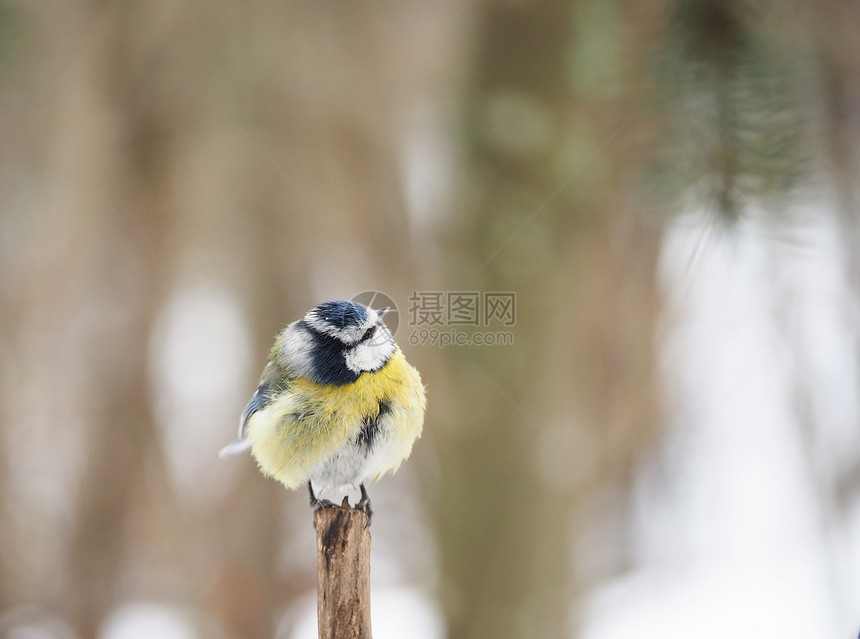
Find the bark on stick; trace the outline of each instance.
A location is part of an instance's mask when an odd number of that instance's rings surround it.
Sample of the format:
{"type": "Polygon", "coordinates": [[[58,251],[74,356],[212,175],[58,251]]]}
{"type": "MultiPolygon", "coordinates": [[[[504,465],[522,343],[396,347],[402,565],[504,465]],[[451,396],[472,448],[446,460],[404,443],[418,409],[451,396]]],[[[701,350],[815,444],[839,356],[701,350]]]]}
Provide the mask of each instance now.
{"type": "Polygon", "coordinates": [[[345,498],[342,507],[319,508],[314,514],[317,545],[318,589],[318,626],[320,639],[371,639],[370,598],[369,574],[371,541],[367,516],[363,511],[350,508],[345,498]]]}

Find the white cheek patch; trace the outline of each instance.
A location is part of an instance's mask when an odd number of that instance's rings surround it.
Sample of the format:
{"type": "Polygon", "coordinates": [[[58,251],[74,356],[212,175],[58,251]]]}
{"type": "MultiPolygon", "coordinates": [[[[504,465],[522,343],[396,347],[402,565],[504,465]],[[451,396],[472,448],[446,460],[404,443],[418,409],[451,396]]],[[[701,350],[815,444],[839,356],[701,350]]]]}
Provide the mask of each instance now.
{"type": "Polygon", "coordinates": [[[381,368],[388,360],[394,352],[396,347],[393,341],[389,340],[379,344],[373,344],[374,340],[370,340],[369,342],[361,343],[352,348],[348,349],[345,353],[346,364],[349,369],[356,373],[375,371],[381,368]]]}
{"type": "Polygon", "coordinates": [[[298,326],[295,322],[285,331],[280,352],[281,363],[296,376],[308,376],[312,369],[312,360],[313,338],[306,328],[298,326]]]}

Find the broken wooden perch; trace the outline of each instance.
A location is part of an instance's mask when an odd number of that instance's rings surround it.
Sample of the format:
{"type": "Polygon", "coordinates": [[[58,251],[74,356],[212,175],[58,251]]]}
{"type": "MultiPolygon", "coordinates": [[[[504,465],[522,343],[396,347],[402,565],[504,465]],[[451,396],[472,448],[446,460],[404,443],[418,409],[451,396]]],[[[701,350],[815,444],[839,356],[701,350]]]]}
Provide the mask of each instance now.
{"type": "Polygon", "coordinates": [[[370,559],[371,541],[368,516],[364,511],[350,507],[345,497],[341,506],[319,508],[314,514],[317,545],[318,607],[318,630],[320,639],[371,639],[370,596],[370,559]]]}

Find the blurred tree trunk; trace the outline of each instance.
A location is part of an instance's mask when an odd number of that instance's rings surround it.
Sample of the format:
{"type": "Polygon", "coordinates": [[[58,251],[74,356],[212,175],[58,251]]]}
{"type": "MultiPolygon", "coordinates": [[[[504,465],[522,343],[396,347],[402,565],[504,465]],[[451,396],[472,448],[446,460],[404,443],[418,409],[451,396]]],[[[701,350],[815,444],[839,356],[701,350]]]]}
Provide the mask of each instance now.
{"type": "MultiPolygon", "coordinates": [[[[175,184],[175,150],[168,143],[196,133],[190,112],[203,107],[164,87],[165,78],[149,65],[167,48],[171,21],[148,30],[146,19],[154,16],[126,7],[97,5],[77,18],[85,26],[65,62],[79,89],[65,94],[73,101],[65,110],[59,138],[59,173],[71,175],[56,213],[70,216],[75,233],[66,238],[70,250],[81,263],[57,269],[50,286],[71,292],[70,307],[57,314],[57,305],[65,296],[44,295],[41,314],[65,317],[91,312],[101,330],[88,334],[80,346],[88,355],[80,371],[70,372],[83,378],[81,403],[89,407],[86,424],[86,463],[78,494],[74,525],[66,553],[68,583],[55,593],[55,607],[64,611],[82,638],[96,637],[111,607],[136,597],[152,595],[140,573],[130,571],[129,537],[134,534],[134,552],[174,557],[183,567],[184,587],[194,600],[206,594],[204,576],[226,575],[233,590],[220,600],[226,626],[242,636],[271,637],[282,605],[273,558],[280,547],[282,489],[268,483],[256,500],[249,500],[261,480],[250,463],[237,500],[215,518],[188,518],[175,499],[165,467],[162,440],[155,431],[151,407],[149,353],[152,328],[168,292],[184,274],[180,267],[193,250],[219,252],[231,242],[229,228],[218,224],[219,210],[188,210],[185,200],[198,184],[175,184]],[[196,554],[186,552],[196,544],[206,544],[206,562],[201,571],[196,554]],[[238,506],[246,499],[252,502],[237,516],[238,506]],[[225,539],[238,539],[239,552],[225,539]],[[236,555],[243,556],[237,572],[236,555]],[[132,522],[144,530],[131,530],[132,522]]],[[[258,351],[265,353],[270,345],[270,331],[282,321],[283,305],[276,294],[257,286],[251,296],[266,324],[258,351]]],[[[257,246],[241,242],[236,248],[247,253],[247,262],[282,263],[277,251],[260,252],[257,246]]],[[[262,215],[249,228],[259,238],[270,238],[272,226],[262,215]]],[[[171,17],[180,23],[195,12],[193,8],[171,17]]],[[[260,270],[279,271],[278,265],[263,265],[260,270]]],[[[218,160],[205,168],[214,174],[218,160]]],[[[206,30],[203,38],[217,35],[206,30]]]]}
{"type": "Polygon", "coordinates": [[[439,520],[446,583],[442,589],[453,637],[569,637],[575,618],[576,590],[594,578],[590,556],[607,549],[581,548],[579,539],[608,521],[619,536],[625,522],[623,494],[631,466],[655,436],[657,416],[654,382],[654,325],[658,305],[653,275],[659,234],[632,213],[614,160],[631,149],[617,137],[623,121],[609,93],[589,90],[584,72],[602,73],[594,47],[613,37],[612,14],[602,23],[576,24],[581,9],[600,12],[599,3],[485,3],[478,31],[477,64],[466,102],[466,153],[473,165],[466,182],[475,215],[464,223],[451,255],[477,255],[456,274],[459,290],[514,291],[517,295],[516,345],[463,349],[462,384],[451,384],[450,392],[469,392],[470,417],[447,434],[439,520]],[[570,68],[576,57],[597,61],[570,68]],[[587,38],[586,28],[607,28],[587,38]]]}
{"type": "MultiPolygon", "coordinates": [[[[162,296],[167,228],[164,219],[164,192],[160,161],[154,145],[164,132],[146,97],[146,88],[131,81],[129,43],[134,40],[123,10],[90,7],[82,21],[100,27],[92,30],[71,57],[71,74],[80,78],[83,94],[77,98],[84,104],[69,107],[61,144],[66,144],[66,161],[83,163],[83,178],[68,185],[67,199],[60,205],[73,216],[80,232],[94,238],[71,237],[72,247],[84,260],[80,268],[58,272],[62,287],[83,292],[64,314],[94,313],[101,329],[85,336],[81,344],[84,353],[82,388],[90,395],[81,399],[88,406],[86,467],[79,488],[75,522],[68,550],[68,585],[59,594],[59,607],[65,610],[81,638],[96,638],[106,613],[121,597],[120,588],[130,513],[139,508],[147,460],[159,452],[148,395],[148,350],[151,327],[162,296]]],[[[56,301],[49,296],[43,301],[52,306],[56,301]]]]}

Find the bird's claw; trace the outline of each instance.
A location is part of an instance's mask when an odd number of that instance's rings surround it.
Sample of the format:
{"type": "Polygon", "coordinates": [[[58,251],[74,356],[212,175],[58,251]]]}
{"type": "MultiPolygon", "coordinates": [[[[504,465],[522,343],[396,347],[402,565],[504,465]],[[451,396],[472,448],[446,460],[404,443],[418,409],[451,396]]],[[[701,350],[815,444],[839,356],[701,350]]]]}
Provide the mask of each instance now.
{"type": "MultiPolygon", "coordinates": [[[[367,517],[367,523],[365,528],[369,527],[373,516],[373,510],[371,505],[371,501],[364,485],[362,483],[360,487],[361,493],[361,498],[356,504],[354,508],[364,513],[367,517]]],[[[327,499],[318,499],[313,490],[311,483],[308,481],[309,499],[310,505],[314,512],[324,508],[334,508],[339,507],[335,503],[327,499]]],[[[345,508],[349,507],[348,497],[344,497],[343,502],[340,507],[345,508]]]]}
{"type": "Polygon", "coordinates": [[[373,510],[371,505],[371,501],[363,483],[360,485],[361,495],[361,499],[356,503],[355,508],[363,512],[367,517],[367,523],[365,527],[369,527],[373,516],[373,510]]]}
{"type": "Polygon", "coordinates": [[[310,504],[313,510],[316,511],[323,508],[334,508],[338,506],[335,503],[327,499],[314,499],[316,500],[311,500],[310,504]]]}
{"type": "Polygon", "coordinates": [[[327,499],[323,499],[321,500],[317,498],[313,490],[312,486],[310,482],[308,482],[309,497],[309,501],[310,505],[314,512],[315,512],[322,508],[331,508],[336,507],[336,504],[327,499]]]}

